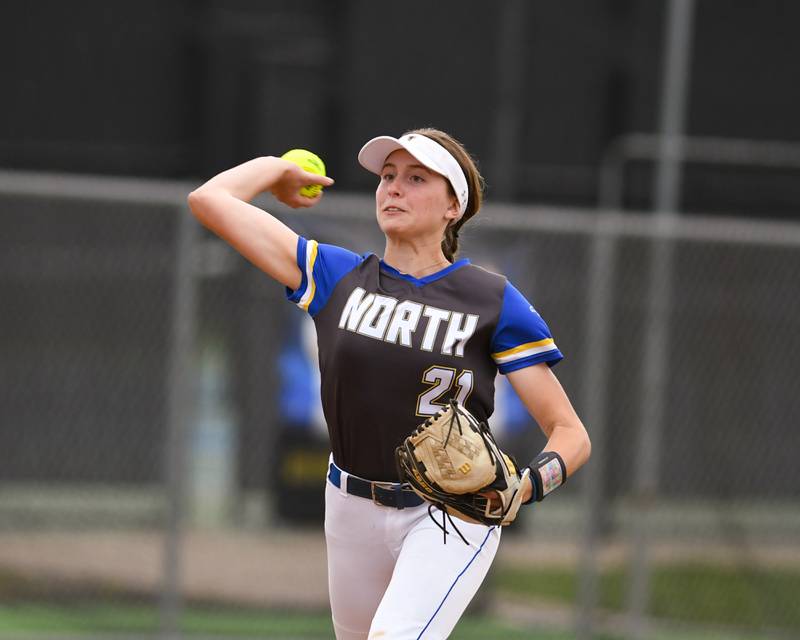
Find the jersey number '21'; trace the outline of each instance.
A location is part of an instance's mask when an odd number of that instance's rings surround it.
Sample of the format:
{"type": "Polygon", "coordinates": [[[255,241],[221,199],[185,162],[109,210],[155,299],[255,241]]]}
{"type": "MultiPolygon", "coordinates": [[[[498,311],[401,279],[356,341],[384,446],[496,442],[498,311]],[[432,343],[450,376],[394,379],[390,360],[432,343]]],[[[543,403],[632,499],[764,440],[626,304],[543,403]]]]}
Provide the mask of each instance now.
{"type": "Polygon", "coordinates": [[[420,416],[426,416],[433,415],[447,404],[441,399],[452,389],[454,382],[458,389],[454,399],[464,406],[473,388],[473,371],[464,369],[458,374],[456,369],[442,366],[432,366],[425,371],[422,377],[422,382],[429,384],[429,388],[419,395],[416,412],[420,416]]]}

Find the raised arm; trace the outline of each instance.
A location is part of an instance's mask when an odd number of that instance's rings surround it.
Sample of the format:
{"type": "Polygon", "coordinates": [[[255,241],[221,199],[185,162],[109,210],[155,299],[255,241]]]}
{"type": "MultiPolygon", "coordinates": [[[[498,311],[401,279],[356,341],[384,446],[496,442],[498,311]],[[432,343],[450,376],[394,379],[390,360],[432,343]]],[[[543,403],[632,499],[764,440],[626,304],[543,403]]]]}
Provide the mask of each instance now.
{"type": "MultiPolygon", "coordinates": [[[[532,366],[523,368],[508,374],[509,382],[548,438],[544,450],[558,453],[564,462],[569,477],[590,458],[591,446],[588,434],[560,383],[547,364],[542,363],[532,366]]],[[[530,487],[525,487],[526,493],[530,487]]]]}
{"type": "Polygon", "coordinates": [[[304,171],[293,163],[269,156],[254,159],[220,173],[189,194],[188,201],[191,211],[200,222],[228,243],[252,263],[278,282],[295,290],[301,285],[302,274],[296,263],[297,234],[269,213],[248,203],[260,193],[270,192],[280,201],[293,208],[310,207],[317,203],[322,195],[312,198],[301,196],[298,191],[304,186],[315,184],[332,185],[333,179],[304,171]]]}

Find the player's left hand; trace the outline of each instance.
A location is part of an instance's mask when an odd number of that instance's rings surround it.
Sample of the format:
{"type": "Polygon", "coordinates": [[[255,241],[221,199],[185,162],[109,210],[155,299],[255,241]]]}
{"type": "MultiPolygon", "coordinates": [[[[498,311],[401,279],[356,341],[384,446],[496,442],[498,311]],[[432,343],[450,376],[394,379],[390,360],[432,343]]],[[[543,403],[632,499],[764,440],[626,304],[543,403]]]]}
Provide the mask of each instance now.
{"type": "MultiPolygon", "coordinates": [[[[533,485],[530,477],[528,475],[521,483],[519,491],[522,493],[521,501],[523,504],[529,501],[533,494],[533,485]]],[[[491,490],[493,491],[483,492],[479,493],[490,500],[491,509],[494,510],[500,507],[502,504],[498,491],[491,490]]]]}

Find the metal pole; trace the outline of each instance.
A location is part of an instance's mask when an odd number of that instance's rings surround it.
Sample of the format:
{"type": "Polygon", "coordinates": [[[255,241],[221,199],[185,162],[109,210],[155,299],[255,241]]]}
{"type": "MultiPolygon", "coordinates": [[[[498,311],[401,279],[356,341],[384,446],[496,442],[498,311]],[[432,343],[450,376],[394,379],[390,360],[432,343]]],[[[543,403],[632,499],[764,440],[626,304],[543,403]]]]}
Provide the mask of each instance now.
{"type": "Polygon", "coordinates": [[[581,392],[583,417],[592,438],[592,457],[581,479],[585,519],[579,569],[578,611],[576,634],[577,640],[587,640],[593,636],[593,614],[597,601],[597,555],[608,504],[605,498],[604,482],[606,465],[608,377],[612,331],[613,308],[618,248],[618,234],[621,214],[619,210],[598,213],[598,222],[593,239],[588,276],[588,306],[585,318],[586,354],[585,370],[581,392]]]}
{"type": "Polygon", "coordinates": [[[166,450],[164,459],[167,500],[167,519],[164,543],[162,592],[160,598],[160,629],[162,638],[180,638],[179,624],[182,608],[181,580],[182,572],[181,557],[187,489],[187,437],[194,410],[194,379],[191,362],[195,341],[196,282],[194,275],[194,245],[198,226],[185,207],[178,207],[175,212],[177,219],[176,247],[170,351],[167,385],[168,401],[166,450]]]}
{"type": "Polygon", "coordinates": [[[525,49],[526,21],[526,12],[527,2],[523,0],[509,0],[502,5],[498,35],[497,83],[497,100],[493,124],[493,145],[490,165],[492,172],[491,181],[495,198],[508,200],[514,198],[518,173],[519,142],[523,112],[519,106],[523,103],[521,95],[525,74],[524,63],[527,57],[522,53],[525,49]]]}
{"type": "Polygon", "coordinates": [[[636,639],[643,638],[646,632],[646,620],[650,590],[650,571],[648,555],[648,542],[650,511],[656,497],[660,467],[659,450],[662,434],[669,362],[668,343],[673,290],[674,244],[673,236],[680,199],[686,105],[693,26],[694,0],[670,0],[666,25],[660,125],[661,138],[658,153],[654,209],[656,228],[659,233],[653,241],[649,271],[648,288],[649,296],[644,325],[645,337],[640,419],[633,482],[633,554],[628,599],[629,637],[636,639]]]}
{"type": "Polygon", "coordinates": [[[593,233],[587,280],[588,301],[584,327],[586,343],[586,359],[581,391],[581,411],[592,441],[592,457],[581,477],[584,523],[578,573],[576,640],[591,640],[594,630],[594,612],[598,599],[597,558],[605,524],[608,518],[608,503],[605,497],[608,397],[608,375],[611,353],[613,316],[619,233],[622,227],[623,196],[625,155],[623,145],[613,142],[604,155],[599,174],[598,205],[599,209],[593,233]]]}

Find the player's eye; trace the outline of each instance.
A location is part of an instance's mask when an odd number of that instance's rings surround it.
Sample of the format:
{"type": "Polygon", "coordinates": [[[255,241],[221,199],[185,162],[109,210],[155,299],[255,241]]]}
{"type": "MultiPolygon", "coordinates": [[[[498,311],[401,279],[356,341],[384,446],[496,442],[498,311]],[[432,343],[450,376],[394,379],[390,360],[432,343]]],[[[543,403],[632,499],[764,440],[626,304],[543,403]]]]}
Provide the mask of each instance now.
{"type": "Polygon", "coordinates": [[[388,181],[392,179],[394,177],[392,173],[385,173],[381,176],[381,180],[384,181],[388,181]]]}
{"type": "Polygon", "coordinates": [[[425,182],[425,181],[424,177],[420,175],[415,174],[410,177],[411,182],[420,183],[425,182]]]}

